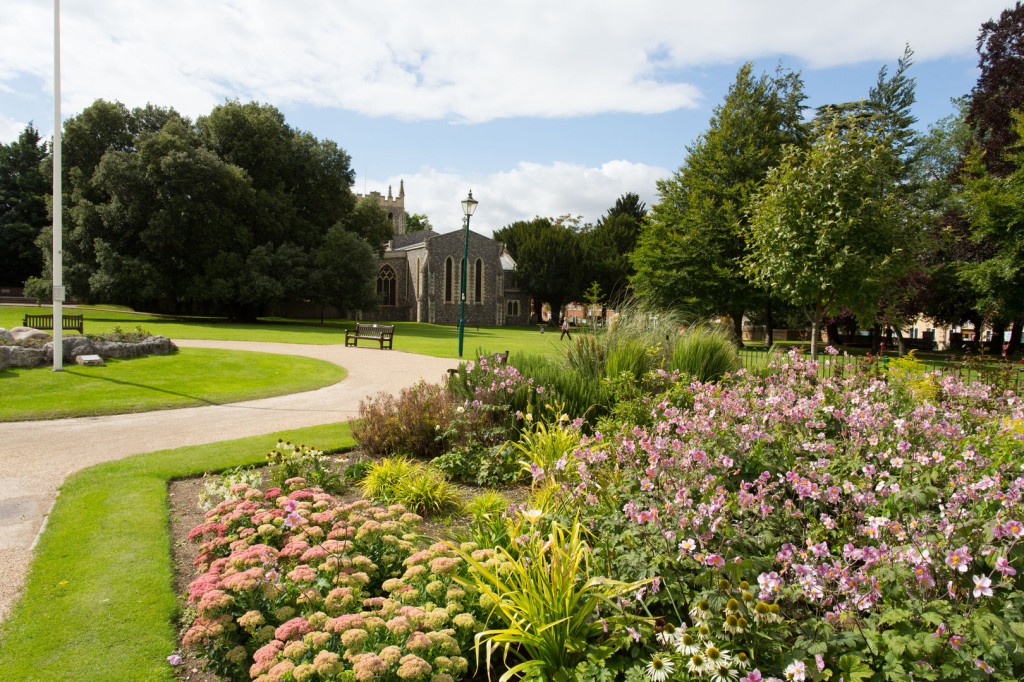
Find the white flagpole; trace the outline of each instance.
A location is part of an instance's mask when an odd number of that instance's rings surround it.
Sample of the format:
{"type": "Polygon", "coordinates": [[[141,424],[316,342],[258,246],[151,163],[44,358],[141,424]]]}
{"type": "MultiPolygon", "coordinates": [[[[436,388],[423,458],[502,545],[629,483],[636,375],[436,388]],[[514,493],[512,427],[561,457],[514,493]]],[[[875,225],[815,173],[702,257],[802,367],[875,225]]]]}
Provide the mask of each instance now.
{"type": "Polygon", "coordinates": [[[53,371],[58,372],[63,370],[63,312],[64,290],[62,279],[62,167],[61,159],[62,139],[60,55],[60,0],[54,0],[54,129],[52,154],[53,162],[53,217],[52,238],[53,316],[53,371]]]}

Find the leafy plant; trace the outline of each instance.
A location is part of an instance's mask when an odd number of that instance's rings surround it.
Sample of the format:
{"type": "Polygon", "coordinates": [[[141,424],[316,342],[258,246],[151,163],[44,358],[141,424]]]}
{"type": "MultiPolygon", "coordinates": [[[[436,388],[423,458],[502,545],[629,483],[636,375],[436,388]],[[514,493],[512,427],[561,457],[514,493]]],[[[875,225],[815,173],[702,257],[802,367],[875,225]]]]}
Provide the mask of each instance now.
{"type": "Polygon", "coordinates": [[[580,443],[581,435],[577,426],[570,423],[568,415],[558,409],[554,408],[547,406],[549,416],[536,421],[528,420],[527,426],[521,431],[520,439],[511,445],[522,454],[521,466],[523,470],[531,474],[535,483],[545,481],[549,484],[554,484],[574,475],[574,468],[567,468],[572,452],[580,443]]]}
{"type": "Polygon", "coordinates": [[[394,501],[397,490],[402,481],[412,475],[415,470],[420,466],[407,457],[401,457],[384,458],[370,465],[359,484],[360,490],[365,498],[385,502],[394,501]]]}
{"type": "Polygon", "coordinates": [[[420,465],[413,468],[409,474],[400,481],[393,491],[392,500],[404,505],[412,512],[425,515],[436,515],[455,510],[461,506],[461,501],[455,488],[445,479],[444,474],[431,466],[420,465]]]}
{"type": "Polygon", "coordinates": [[[444,453],[451,444],[443,439],[438,439],[439,431],[446,428],[453,418],[456,407],[455,398],[440,385],[421,382],[413,386],[402,390],[398,397],[383,393],[368,401],[361,401],[358,420],[352,422],[352,432],[365,452],[372,456],[384,456],[398,454],[409,454],[426,459],[431,459],[444,453]]]}
{"type": "Polygon", "coordinates": [[[567,527],[552,522],[544,533],[539,531],[540,511],[527,516],[530,527],[516,529],[525,532],[525,540],[516,555],[501,547],[494,550],[492,559],[482,561],[460,549],[455,550],[471,567],[468,577],[457,580],[478,592],[491,606],[490,617],[499,621],[501,627],[492,627],[476,635],[477,656],[481,645],[485,648],[489,671],[493,652],[501,650],[506,661],[510,652],[521,661],[507,670],[498,680],[504,682],[518,677],[569,682],[573,677],[573,669],[584,660],[604,660],[630,643],[632,632],[649,627],[649,621],[623,611],[619,600],[641,588],[646,581],[627,583],[591,575],[590,552],[583,527],[578,521],[567,527]]]}

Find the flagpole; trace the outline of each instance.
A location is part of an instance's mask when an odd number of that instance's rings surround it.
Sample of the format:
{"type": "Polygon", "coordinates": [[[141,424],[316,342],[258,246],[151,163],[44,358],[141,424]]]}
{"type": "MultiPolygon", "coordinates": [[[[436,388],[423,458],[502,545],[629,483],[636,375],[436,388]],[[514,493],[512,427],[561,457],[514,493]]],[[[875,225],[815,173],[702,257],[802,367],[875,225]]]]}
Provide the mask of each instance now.
{"type": "Polygon", "coordinates": [[[62,254],[62,161],[61,157],[62,143],[60,54],[60,0],[54,0],[54,129],[52,155],[53,162],[52,199],[53,224],[52,229],[52,272],[53,284],[52,293],[53,315],[53,371],[58,372],[63,370],[63,304],[64,298],[62,254]]]}

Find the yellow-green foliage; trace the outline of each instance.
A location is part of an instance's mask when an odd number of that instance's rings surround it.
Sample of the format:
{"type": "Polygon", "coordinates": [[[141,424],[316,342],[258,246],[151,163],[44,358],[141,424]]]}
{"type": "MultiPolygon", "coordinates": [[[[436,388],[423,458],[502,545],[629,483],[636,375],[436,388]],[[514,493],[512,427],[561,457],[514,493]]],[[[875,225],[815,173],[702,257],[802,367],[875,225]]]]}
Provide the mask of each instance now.
{"type": "Polygon", "coordinates": [[[889,384],[905,390],[911,398],[917,401],[934,400],[938,391],[938,383],[934,372],[930,372],[925,364],[916,358],[916,350],[910,350],[905,356],[892,360],[888,366],[889,384]]]}
{"type": "Polygon", "coordinates": [[[541,482],[553,485],[561,482],[574,473],[564,468],[574,449],[579,445],[581,436],[579,430],[569,422],[569,417],[561,409],[546,405],[547,415],[534,422],[530,414],[526,416],[528,425],[522,430],[518,442],[511,444],[524,455],[521,464],[522,468],[533,475],[535,483],[541,482]]]}

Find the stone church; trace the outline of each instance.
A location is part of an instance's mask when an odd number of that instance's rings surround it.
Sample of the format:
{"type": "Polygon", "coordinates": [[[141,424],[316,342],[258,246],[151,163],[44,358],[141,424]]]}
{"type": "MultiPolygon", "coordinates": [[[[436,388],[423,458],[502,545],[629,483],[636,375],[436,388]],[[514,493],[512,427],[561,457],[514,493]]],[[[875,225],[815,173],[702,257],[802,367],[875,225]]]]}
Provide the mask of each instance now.
{"type": "MultiPolygon", "coordinates": [[[[386,197],[376,191],[366,196],[376,199],[392,221],[395,236],[388,244],[379,265],[376,285],[381,304],[378,311],[363,313],[362,319],[382,321],[412,321],[454,325],[459,323],[461,296],[461,273],[465,229],[440,234],[430,230],[406,233],[404,181],[401,180],[397,198],[389,185],[386,197]]],[[[526,325],[529,321],[529,297],[519,290],[516,283],[515,262],[501,243],[470,230],[465,313],[467,326],[526,325]]]]}

